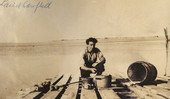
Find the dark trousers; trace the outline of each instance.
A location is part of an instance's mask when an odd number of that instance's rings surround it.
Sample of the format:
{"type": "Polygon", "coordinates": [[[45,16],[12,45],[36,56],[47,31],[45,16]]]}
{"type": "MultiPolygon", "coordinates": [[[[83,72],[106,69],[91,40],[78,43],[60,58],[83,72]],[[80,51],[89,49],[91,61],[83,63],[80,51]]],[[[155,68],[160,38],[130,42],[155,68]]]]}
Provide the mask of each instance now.
{"type": "MultiPolygon", "coordinates": [[[[92,72],[88,70],[85,70],[80,67],[80,69],[81,77],[85,78],[86,77],[90,77],[90,75],[92,72]]],[[[95,67],[97,71],[97,75],[101,75],[104,71],[105,69],[104,70],[104,65],[103,64],[99,64],[95,67]]]]}

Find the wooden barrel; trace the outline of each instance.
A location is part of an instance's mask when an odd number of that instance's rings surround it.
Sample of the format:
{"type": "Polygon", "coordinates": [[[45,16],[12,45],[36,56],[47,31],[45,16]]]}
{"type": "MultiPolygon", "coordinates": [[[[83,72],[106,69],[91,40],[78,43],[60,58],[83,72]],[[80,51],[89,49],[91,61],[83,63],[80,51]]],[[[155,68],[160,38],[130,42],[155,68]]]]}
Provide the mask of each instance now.
{"type": "Polygon", "coordinates": [[[142,61],[138,61],[133,63],[128,67],[127,74],[130,80],[136,82],[144,84],[149,84],[154,83],[152,82],[156,79],[157,75],[157,71],[155,66],[150,63],[142,61]]]}

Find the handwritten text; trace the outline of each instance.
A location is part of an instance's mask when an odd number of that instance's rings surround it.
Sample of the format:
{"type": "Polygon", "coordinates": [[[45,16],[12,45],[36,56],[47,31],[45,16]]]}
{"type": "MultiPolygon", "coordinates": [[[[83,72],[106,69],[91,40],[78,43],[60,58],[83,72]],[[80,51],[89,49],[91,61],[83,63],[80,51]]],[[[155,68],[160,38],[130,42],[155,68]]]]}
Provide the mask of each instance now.
{"type": "Polygon", "coordinates": [[[8,0],[2,0],[4,1],[0,2],[0,7],[9,8],[33,8],[34,9],[34,13],[40,8],[45,8],[49,9],[52,4],[52,1],[45,2],[41,0],[37,2],[31,2],[31,0],[27,0],[22,2],[17,2],[17,3],[11,0],[12,1],[8,0]]]}

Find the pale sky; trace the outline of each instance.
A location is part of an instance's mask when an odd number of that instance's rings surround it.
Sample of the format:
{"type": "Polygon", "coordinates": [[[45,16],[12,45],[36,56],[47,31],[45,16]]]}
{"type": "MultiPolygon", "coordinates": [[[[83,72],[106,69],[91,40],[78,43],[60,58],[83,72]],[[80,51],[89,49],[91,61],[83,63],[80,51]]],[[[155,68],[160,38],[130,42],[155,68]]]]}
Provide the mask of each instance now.
{"type": "MultiPolygon", "coordinates": [[[[40,1],[48,2],[53,1],[49,9],[45,9],[39,8],[34,14],[34,8],[5,8],[0,5],[0,23],[1,21],[0,28],[1,32],[0,33],[0,42],[43,42],[56,40],[63,39],[81,39],[87,38],[92,36],[101,38],[108,37],[124,37],[129,36],[127,37],[142,36],[164,36],[163,28],[166,27],[170,28],[170,0],[35,0],[40,1]]],[[[23,0],[8,0],[9,2],[16,1],[17,4],[20,1],[23,3],[25,1],[23,0]]],[[[36,4],[36,2],[31,2],[32,4],[36,4]]],[[[0,4],[1,4],[3,0],[0,0],[0,4]]]]}

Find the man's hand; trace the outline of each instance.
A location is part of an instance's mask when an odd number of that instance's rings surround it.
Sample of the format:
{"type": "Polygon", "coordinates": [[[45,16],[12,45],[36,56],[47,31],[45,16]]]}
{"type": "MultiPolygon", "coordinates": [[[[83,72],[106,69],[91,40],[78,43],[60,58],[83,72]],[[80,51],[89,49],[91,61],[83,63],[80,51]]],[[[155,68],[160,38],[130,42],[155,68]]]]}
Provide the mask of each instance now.
{"type": "Polygon", "coordinates": [[[98,63],[96,62],[92,64],[92,67],[96,67],[97,64],[98,66],[98,63]]]}
{"type": "Polygon", "coordinates": [[[97,71],[97,69],[95,68],[89,68],[85,66],[82,66],[81,69],[91,71],[92,73],[96,73],[97,71]]]}
{"type": "Polygon", "coordinates": [[[90,68],[90,70],[92,73],[96,73],[98,71],[94,68],[90,68]]]}

